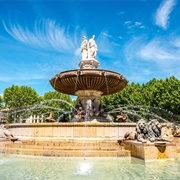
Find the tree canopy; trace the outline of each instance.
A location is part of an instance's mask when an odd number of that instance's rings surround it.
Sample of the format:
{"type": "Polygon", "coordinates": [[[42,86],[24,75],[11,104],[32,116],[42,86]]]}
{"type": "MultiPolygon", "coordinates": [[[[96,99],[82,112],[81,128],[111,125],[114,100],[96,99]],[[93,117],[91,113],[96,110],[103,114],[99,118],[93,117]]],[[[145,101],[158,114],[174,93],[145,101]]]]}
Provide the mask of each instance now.
{"type": "Polygon", "coordinates": [[[67,113],[71,111],[72,111],[73,106],[72,104],[72,100],[69,95],[63,94],[64,93],[54,92],[49,92],[45,93],[43,98],[44,102],[43,100],[43,106],[41,107],[47,108],[43,110],[46,111],[48,110],[46,109],[49,109],[53,111],[53,116],[56,120],[57,118],[60,114],[67,113]]]}
{"type": "MultiPolygon", "coordinates": [[[[159,111],[160,115],[164,116],[165,112],[169,112],[165,114],[171,114],[175,115],[179,117],[180,113],[180,80],[179,80],[173,76],[164,80],[158,80],[154,78],[148,82],[144,84],[135,83],[133,82],[125,87],[123,91],[114,94],[101,97],[101,101],[104,108],[106,112],[111,111],[123,105],[129,105],[130,108],[139,106],[139,111],[145,111],[144,106],[151,108],[154,112],[159,111]],[[160,113],[159,108],[161,111],[160,113]]],[[[35,90],[30,87],[26,86],[18,86],[12,85],[12,86],[4,90],[3,99],[0,95],[0,109],[5,105],[12,109],[17,109],[23,107],[27,108],[28,106],[34,107],[30,111],[36,114],[40,114],[47,113],[48,110],[52,110],[55,117],[56,118],[62,113],[72,112],[73,105],[74,107],[76,102],[72,100],[70,96],[65,94],[53,91],[54,92],[48,92],[43,95],[45,96],[39,96],[35,90]]]]}
{"type": "Polygon", "coordinates": [[[161,114],[165,114],[165,111],[169,111],[173,113],[175,115],[180,115],[180,81],[176,78],[173,76],[169,78],[164,79],[166,80],[159,79],[161,80],[156,80],[155,78],[151,80],[145,84],[140,85],[140,84],[132,82],[133,83],[127,85],[124,90],[115,94],[110,95],[106,96],[102,96],[101,101],[102,99],[102,105],[107,108],[107,112],[116,108],[121,104],[128,105],[138,105],[151,107],[152,110],[154,108],[157,112],[157,108],[161,109],[161,114]]]}
{"type": "Polygon", "coordinates": [[[10,87],[5,89],[3,97],[5,104],[8,105],[9,108],[18,108],[24,106],[33,105],[37,103],[39,103],[39,97],[36,91],[30,87],[26,86],[17,86],[13,85],[10,87]]]}
{"type": "Polygon", "coordinates": [[[3,108],[3,104],[1,103],[3,103],[3,99],[1,95],[0,96],[0,109],[3,108]]]}

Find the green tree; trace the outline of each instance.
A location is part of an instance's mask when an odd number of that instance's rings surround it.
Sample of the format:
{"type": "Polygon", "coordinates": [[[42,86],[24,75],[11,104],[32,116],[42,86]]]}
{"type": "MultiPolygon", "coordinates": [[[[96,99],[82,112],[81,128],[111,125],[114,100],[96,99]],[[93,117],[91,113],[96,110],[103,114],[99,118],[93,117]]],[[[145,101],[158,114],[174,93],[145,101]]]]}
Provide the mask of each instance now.
{"type": "Polygon", "coordinates": [[[1,95],[0,96],[0,109],[4,108],[3,107],[3,99],[1,95]]]}
{"type": "Polygon", "coordinates": [[[5,89],[3,97],[4,97],[4,101],[6,105],[8,105],[9,108],[16,108],[24,106],[33,105],[37,103],[39,103],[39,97],[36,91],[30,87],[26,86],[17,86],[13,85],[10,87],[5,89]]]}
{"type": "Polygon", "coordinates": [[[180,81],[176,78],[173,75],[172,77],[161,80],[163,79],[158,80],[154,78],[148,82],[144,84],[140,85],[133,82],[125,87],[124,90],[115,94],[105,96],[101,97],[102,105],[106,107],[107,111],[109,111],[115,109],[121,105],[131,105],[135,107],[138,111],[142,112],[141,115],[142,115],[146,114],[146,110],[148,113],[148,111],[157,114],[162,117],[169,120],[172,118],[172,112],[173,114],[173,118],[179,119],[180,111],[180,81]],[[142,107],[136,108],[136,107],[138,105],[142,107]]]}
{"type": "Polygon", "coordinates": [[[56,91],[55,92],[53,91],[54,92],[49,92],[45,93],[43,98],[44,100],[42,108],[43,107],[44,107],[43,112],[47,112],[47,109],[51,110],[53,113],[53,115],[54,119],[58,119],[57,118],[60,114],[65,113],[72,111],[73,106],[73,102],[70,96],[62,93],[60,93],[56,91]]]}
{"type": "Polygon", "coordinates": [[[26,86],[17,86],[13,85],[10,87],[5,89],[4,92],[3,98],[4,98],[5,105],[7,105],[10,109],[11,110],[10,114],[13,115],[14,119],[18,118],[17,119],[18,122],[19,117],[23,115],[25,111],[25,109],[31,105],[31,106],[39,103],[39,97],[36,91],[30,87],[26,86]]]}

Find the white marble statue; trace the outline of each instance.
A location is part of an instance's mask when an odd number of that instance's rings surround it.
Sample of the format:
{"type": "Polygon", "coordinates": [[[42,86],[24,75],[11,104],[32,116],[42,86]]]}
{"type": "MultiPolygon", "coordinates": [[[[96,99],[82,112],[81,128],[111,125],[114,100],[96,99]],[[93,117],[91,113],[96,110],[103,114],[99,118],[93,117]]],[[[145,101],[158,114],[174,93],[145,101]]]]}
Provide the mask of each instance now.
{"type": "Polygon", "coordinates": [[[88,46],[88,59],[95,59],[96,57],[97,52],[98,50],[95,40],[94,41],[95,35],[92,35],[92,37],[89,41],[88,46]]]}
{"type": "Polygon", "coordinates": [[[89,42],[87,41],[86,36],[84,36],[82,37],[83,41],[82,40],[81,48],[82,60],[87,60],[87,59],[91,60],[96,58],[96,55],[98,50],[95,40],[94,41],[95,35],[92,35],[92,37],[89,41],[89,42]]]}
{"type": "Polygon", "coordinates": [[[82,39],[83,39],[81,46],[82,60],[84,60],[88,58],[88,42],[85,35],[84,37],[83,35],[82,39]]]}

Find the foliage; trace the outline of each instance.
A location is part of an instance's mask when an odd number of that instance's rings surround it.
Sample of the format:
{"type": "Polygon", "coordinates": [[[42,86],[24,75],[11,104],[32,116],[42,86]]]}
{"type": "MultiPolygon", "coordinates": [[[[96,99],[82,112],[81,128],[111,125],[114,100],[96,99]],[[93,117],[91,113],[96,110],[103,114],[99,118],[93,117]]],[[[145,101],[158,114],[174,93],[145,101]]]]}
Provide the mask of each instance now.
{"type": "Polygon", "coordinates": [[[50,109],[53,113],[54,120],[55,119],[57,119],[60,114],[66,113],[72,111],[73,102],[70,97],[71,96],[62,93],[56,92],[48,92],[44,94],[44,100],[43,104],[44,108],[44,112],[48,110],[47,109],[50,109]],[[46,110],[45,108],[46,107],[46,110]]]}
{"type": "Polygon", "coordinates": [[[39,103],[39,97],[36,91],[30,87],[26,86],[17,86],[13,85],[10,87],[5,89],[3,97],[4,101],[6,106],[12,110],[12,116],[14,116],[16,120],[17,117],[23,116],[23,109],[25,109],[30,105],[34,105],[38,103],[39,103]]]}
{"type": "MultiPolygon", "coordinates": [[[[180,81],[173,76],[164,80],[158,80],[154,78],[148,82],[144,84],[137,84],[133,82],[127,85],[124,90],[115,94],[104,96],[103,95],[101,99],[103,107],[106,112],[111,111],[114,109],[118,109],[115,113],[116,117],[119,112],[118,108],[122,107],[124,104],[123,110],[128,113],[129,118],[135,121],[140,117],[151,118],[150,113],[153,113],[165,119],[173,121],[179,121],[180,111],[180,81]],[[137,115],[137,117],[134,117],[133,113],[137,115]]],[[[17,117],[24,116],[28,117],[33,114],[38,115],[44,114],[45,115],[47,114],[48,110],[52,111],[54,119],[58,119],[56,118],[63,113],[67,113],[72,112],[72,108],[76,106],[76,100],[72,100],[70,96],[68,95],[57,92],[48,92],[43,95],[45,96],[38,96],[35,90],[30,87],[24,86],[17,86],[13,85],[4,91],[3,99],[0,95],[0,108],[3,108],[3,103],[15,111],[17,117]],[[23,109],[23,108],[28,110],[23,113],[17,109],[23,109]]],[[[12,121],[12,117],[8,117],[8,121],[11,122],[12,121]]]]}
{"type": "Polygon", "coordinates": [[[20,87],[13,85],[9,88],[6,88],[4,92],[4,101],[6,105],[8,105],[9,108],[15,108],[25,106],[31,105],[35,104],[39,102],[39,97],[36,91],[30,87],[24,86],[20,86],[20,87]]]}
{"type": "Polygon", "coordinates": [[[132,105],[136,106],[139,105],[144,106],[144,108],[142,106],[141,109],[141,116],[148,114],[147,111],[158,114],[158,115],[168,119],[169,120],[173,117],[172,121],[178,119],[179,121],[180,109],[180,81],[176,78],[173,76],[169,78],[164,79],[166,80],[159,79],[161,80],[156,80],[155,78],[151,80],[145,84],[139,85],[141,84],[135,84],[133,81],[132,83],[127,85],[123,91],[117,93],[112,95],[104,96],[101,98],[103,107],[104,106],[106,106],[108,111],[115,109],[119,107],[123,104],[126,105],[132,105]],[[147,112],[144,112],[145,106],[150,107],[149,108],[145,110],[147,112]]]}
{"type": "Polygon", "coordinates": [[[0,96],[0,109],[3,108],[3,104],[1,103],[3,103],[3,99],[1,95],[0,96]]]}

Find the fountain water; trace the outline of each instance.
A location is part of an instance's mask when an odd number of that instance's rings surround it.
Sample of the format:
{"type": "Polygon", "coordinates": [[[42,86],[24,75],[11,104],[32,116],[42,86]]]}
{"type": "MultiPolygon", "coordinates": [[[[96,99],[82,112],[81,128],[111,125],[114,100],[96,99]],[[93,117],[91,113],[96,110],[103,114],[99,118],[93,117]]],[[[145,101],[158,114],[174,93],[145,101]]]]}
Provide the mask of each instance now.
{"type": "Polygon", "coordinates": [[[168,123],[173,122],[173,123],[179,118],[175,116],[172,112],[165,110],[161,108],[153,107],[138,105],[113,105],[111,106],[116,107],[116,106],[118,107],[112,110],[108,111],[108,114],[114,114],[116,116],[120,109],[122,108],[124,113],[125,112],[128,115],[133,116],[127,120],[129,121],[134,122],[135,122],[139,119],[143,118],[147,120],[152,119],[157,119],[161,122],[164,123],[168,123]],[[162,116],[163,113],[164,119],[162,116]]]}
{"type": "MultiPolygon", "coordinates": [[[[9,155],[0,155],[1,175],[1,179],[13,179],[24,179],[22,180],[31,179],[81,179],[89,179],[87,180],[101,179],[106,180],[127,179],[179,179],[180,177],[179,171],[180,161],[163,161],[150,162],[145,164],[137,159],[132,158],[132,160],[125,158],[102,158],[104,157],[98,158],[90,157],[85,160],[81,157],[77,158],[64,157],[33,157],[9,155]]],[[[180,155],[178,159],[180,160],[180,155]]]]}

